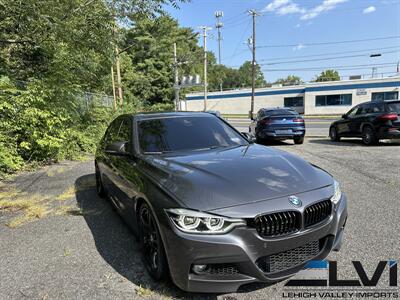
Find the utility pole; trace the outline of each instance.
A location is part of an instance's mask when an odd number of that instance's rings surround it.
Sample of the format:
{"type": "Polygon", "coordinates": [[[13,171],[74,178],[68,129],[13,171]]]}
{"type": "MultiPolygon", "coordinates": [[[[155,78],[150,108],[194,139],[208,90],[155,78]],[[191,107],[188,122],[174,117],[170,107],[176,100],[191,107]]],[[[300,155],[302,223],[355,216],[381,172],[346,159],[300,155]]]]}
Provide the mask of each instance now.
{"type": "Polygon", "coordinates": [[[249,114],[250,118],[253,119],[254,108],[255,88],[256,65],[256,18],[259,14],[254,10],[250,10],[249,12],[252,17],[253,28],[252,41],[252,85],[251,104],[251,108],[249,114]]]}
{"type": "Polygon", "coordinates": [[[207,90],[208,86],[207,77],[207,31],[212,29],[211,27],[203,26],[202,26],[199,28],[203,30],[203,40],[204,58],[204,80],[203,78],[204,84],[204,111],[206,111],[207,107],[207,90]]]}
{"type": "Polygon", "coordinates": [[[174,87],[175,91],[175,110],[178,111],[180,110],[179,91],[180,87],[179,86],[179,78],[178,67],[177,56],[177,52],[176,43],[174,43],[174,67],[175,85],[174,87]]]}
{"type": "Polygon", "coordinates": [[[223,13],[222,11],[218,11],[214,13],[217,20],[216,24],[215,26],[218,32],[218,39],[217,37],[218,43],[218,62],[220,65],[222,64],[221,59],[221,43],[222,39],[221,34],[221,29],[223,26],[223,24],[220,19],[223,17],[223,13]]]}
{"type": "MultiPolygon", "coordinates": [[[[220,19],[222,18],[224,14],[223,13],[222,11],[218,11],[214,13],[217,20],[216,24],[215,26],[218,32],[218,39],[217,37],[218,43],[218,60],[220,66],[222,64],[221,51],[221,41],[222,43],[221,29],[223,26],[223,24],[220,19]]],[[[220,90],[222,93],[222,79],[220,79],[220,90]]]]}
{"type": "Polygon", "coordinates": [[[114,74],[113,65],[111,65],[111,75],[112,81],[113,97],[114,100],[113,105],[115,111],[117,106],[115,86],[114,74]]]}
{"type": "Polygon", "coordinates": [[[120,62],[119,51],[118,47],[115,48],[116,56],[116,63],[117,79],[117,83],[119,99],[120,103],[119,103],[122,107],[123,101],[122,84],[121,79],[120,62]]]}

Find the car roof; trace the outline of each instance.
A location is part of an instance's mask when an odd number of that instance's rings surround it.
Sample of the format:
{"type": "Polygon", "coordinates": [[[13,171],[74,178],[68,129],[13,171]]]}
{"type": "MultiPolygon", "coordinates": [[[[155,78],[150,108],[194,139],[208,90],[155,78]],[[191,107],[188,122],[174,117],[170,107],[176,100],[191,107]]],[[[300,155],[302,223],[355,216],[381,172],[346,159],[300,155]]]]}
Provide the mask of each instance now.
{"type": "Polygon", "coordinates": [[[262,108],[259,110],[266,111],[282,110],[294,111],[295,111],[295,110],[291,108],[281,107],[272,107],[270,108],[262,108]]]}
{"type": "Polygon", "coordinates": [[[214,117],[216,116],[209,112],[184,112],[180,111],[176,112],[170,111],[167,111],[163,112],[141,112],[129,114],[125,114],[118,117],[130,117],[135,118],[138,120],[154,119],[161,118],[182,117],[214,117]]]}

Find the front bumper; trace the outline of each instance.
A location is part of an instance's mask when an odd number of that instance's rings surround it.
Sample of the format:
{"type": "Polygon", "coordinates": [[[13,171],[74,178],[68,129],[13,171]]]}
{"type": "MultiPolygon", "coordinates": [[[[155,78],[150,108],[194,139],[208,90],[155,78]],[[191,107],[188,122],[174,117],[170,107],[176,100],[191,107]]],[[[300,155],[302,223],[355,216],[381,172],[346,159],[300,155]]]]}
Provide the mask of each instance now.
{"type": "Polygon", "coordinates": [[[199,235],[183,233],[172,226],[163,226],[162,233],[172,279],[177,286],[183,290],[193,292],[209,292],[218,293],[235,292],[241,285],[254,282],[275,282],[288,278],[302,269],[307,261],[324,259],[333,250],[339,250],[342,242],[344,226],[347,218],[347,203],[344,193],[342,198],[329,220],[312,228],[303,230],[296,233],[281,237],[263,238],[259,236],[255,228],[245,227],[239,227],[226,234],[220,235],[199,235]],[[263,257],[291,250],[316,241],[320,241],[320,251],[313,257],[301,263],[284,270],[273,273],[264,273],[261,268],[257,265],[256,261],[263,257]],[[200,275],[195,274],[191,269],[193,264],[206,264],[216,268],[213,272],[200,275]]]}

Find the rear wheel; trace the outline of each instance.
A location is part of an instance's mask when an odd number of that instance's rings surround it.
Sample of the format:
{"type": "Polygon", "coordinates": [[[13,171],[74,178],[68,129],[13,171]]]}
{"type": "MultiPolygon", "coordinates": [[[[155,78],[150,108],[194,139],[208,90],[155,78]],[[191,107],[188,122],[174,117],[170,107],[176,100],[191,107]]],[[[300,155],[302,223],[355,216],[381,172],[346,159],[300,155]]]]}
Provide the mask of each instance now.
{"type": "Polygon", "coordinates": [[[335,126],[331,126],[333,127],[330,127],[329,134],[331,140],[337,142],[339,142],[341,137],[338,135],[337,130],[335,126]]]}
{"type": "Polygon", "coordinates": [[[167,278],[168,272],[168,266],[162,241],[155,219],[151,210],[149,206],[145,203],[140,206],[139,213],[139,238],[142,249],[143,258],[145,266],[150,275],[156,280],[161,280],[167,278]]]}
{"type": "Polygon", "coordinates": [[[362,134],[362,140],[365,145],[373,145],[378,143],[378,138],[377,140],[376,135],[373,129],[369,126],[365,126],[363,129],[362,134]]]}
{"type": "Polygon", "coordinates": [[[297,144],[303,144],[304,140],[304,137],[295,137],[294,139],[294,143],[297,144]]]}
{"type": "Polygon", "coordinates": [[[95,167],[95,171],[96,185],[96,190],[98,195],[102,198],[103,198],[107,195],[106,194],[102,181],[101,175],[98,167],[96,163],[95,167]]]}

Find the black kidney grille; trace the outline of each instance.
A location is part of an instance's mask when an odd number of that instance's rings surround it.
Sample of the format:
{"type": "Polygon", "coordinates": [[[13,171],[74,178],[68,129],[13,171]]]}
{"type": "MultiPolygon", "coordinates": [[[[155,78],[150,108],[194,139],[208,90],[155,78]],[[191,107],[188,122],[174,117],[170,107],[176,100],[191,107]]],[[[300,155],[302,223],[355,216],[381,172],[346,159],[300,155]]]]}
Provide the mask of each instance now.
{"type": "Polygon", "coordinates": [[[287,234],[296,232],[300,230],[301,224],[301,216],[299,212],[291,211],[283,211],[285,212],[280,212],[259,216],[254,219],[254,224],[260,236],[274,236],[287,234]]]}
{"type": "Polygon", "coordinates": [[[305,226],[306,228],[312,226],[321,222],[327,219],[331,214],[332,208],[332,204],[330,200],[325,200],[312,205],[306,208],[304,212],[304,218],[305,226]]]}
{"type": "Polygon", "coordinates": [[[282,271],[290,269],[302,264],[312,259],[318,255],[321,250],[321,245],[320,241],[314,241],[302,246],[282,252],[275,254],[259,258],[256,262],[257,266],[265,273],[273,273],[282,271]]]}

